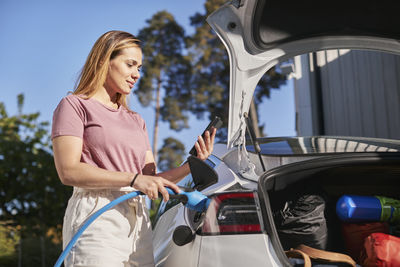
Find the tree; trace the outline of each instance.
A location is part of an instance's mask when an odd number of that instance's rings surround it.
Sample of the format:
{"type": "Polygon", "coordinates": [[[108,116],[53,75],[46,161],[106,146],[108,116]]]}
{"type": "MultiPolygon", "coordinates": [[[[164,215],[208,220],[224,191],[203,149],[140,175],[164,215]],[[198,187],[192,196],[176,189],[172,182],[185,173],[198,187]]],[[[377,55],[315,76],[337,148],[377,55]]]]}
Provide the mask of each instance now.
{"type": "Polygon", "coordinates": [[[162,147],[159,152],[159,161],[158,166],[162,172],[179,166],[183,161],[185,154],[185,146],[178,140],[171,137],[164,139],[164,143],[162,147]]]}
{"type": "Polygon", "coordinates": [[[172,15],[164,10],[155,14],[151,19],[147,21],[148,26],[139,31],[138,37],[142,42],[142,48],[144,57],[143,64],[143,76],[140,80],[137,89],[135,93],[143,106],[147,106],[155,100],[155,118],[153,140],[153,148],[154,158],[157,159],[157,150],[158,128],[160,117],[165,121],[169,121],[171,129],[180,130],[188,127],[187,122],[187,117],[183,112],[187,107],[183,99],[190,98],[190,91],[186,90],[188,80],[186,72],[190,71],[190,65],[187,58],[183,56],[185,40],[185,34],[183,28],[177,23],[172,15]],[[161,108],[161,91],[163,88],[163,108],[161,108]]]}
{"type": "MultiPolygon", "coordinates": [[[[14,226],[19,226],[21,238],[31,237],[41,241],[40,245],[44,254],[44,240],[50,228],[53,228],[60,241],[61,234],[60,230],[67,201],[71,193],[71,189],[62,185],[58,178],[52,155],[49,135],[47,130],[48,122],[38,122],[39,113],[26,114],[22,113],[24,99],[23,95],[18,95],[18,114],[13,116],[7,114],[4,104],[0,102],[0,220],[14,226]]],[[[45,260],[42,253],[42,265],[45,260]]]]}
{"type": "Polygon", "coordinates": [[[17,259],[16,254],[16,249],[19,242],[19,237],[16,233],[18,230],[11,226],[3,226],[7,223],[0,222],[0,266],[16,266],[17,259]]]}
{"type": "MultiPolygon", "coordinates": [[[[194,35],[188,38],[187,45],[193,60],[193,71],[191,83],[193,95],[192,111],[198,118],[202,118],[205,113],[209,113],[210,120],[216,115],[221,117],[226,125],[229,112],[229,60],[228,55],[224,46],[218,37],[206,22],[207,16],[225,3],[225,0],[207,0],[205,3],[205,14],[197,13],[191,17],[191,25],[195,27],[195,31],[194,35]]],[[[267,72],[256,87],[253,110],[250,114],[256,122],[252,125],[258,125],[258,121],[254,118],[258,113],[258,104],[262,102],[263,98],[269,98],[271,89],[276,89],[286,82],[285,76],[279,73],[273,68],[267,72]]],[[[226,138],[226,132],[220,130],[217,135],[221,138],[226,138]]]]}

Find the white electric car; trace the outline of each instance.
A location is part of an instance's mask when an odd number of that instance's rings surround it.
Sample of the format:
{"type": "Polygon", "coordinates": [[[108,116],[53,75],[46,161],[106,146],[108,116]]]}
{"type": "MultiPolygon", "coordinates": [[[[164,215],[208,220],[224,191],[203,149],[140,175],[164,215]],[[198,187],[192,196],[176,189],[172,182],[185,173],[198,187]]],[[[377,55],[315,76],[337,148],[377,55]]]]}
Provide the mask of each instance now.
{"type": "MultiPolygon", "coordinates": [[[[246,117],[255,88],[260,78],[272,67],[300,55],[328,49],[347,49],[374,50],[394,54],[400,54],[400,20],[398,16],[398,7],[395,1],[295,1],[235,0],[227,3],[208,17],[207,21],[227,48],[230,60],[230,96],[228,138],[226,144],[216,143],[213,154],[206,162],[204,170],[185,178],[178,184],[187,188],[194,187],[210,198],[210,204],[204,212],[194,211],[185,207],[179,200],[174,199],[160,205],[155,223],[153,241],[156,266],[214,267],[221,266],[293,266],[284,251],[289,248],[278,229],[280,208],[292,197],[308,190],[323,193],[328,200],[325,204],[327,224],[326,249],[343,253],[343,238],[341,234],[340,223],[335,215],[335,203],[342,194],[367,195],[380,195],[400,199],[400,141],[391,139],[358,137],[328,136],[280,137],[258,139],[258,146],[246,138],[246,117]],[[202,175],[213,176],[216,180],[201,187],[195,187],[202,175]]],[[[400,64],[396,65],[398,88],[400,88],[400,64]]],[[[400,102],[400,94],[397,89],[397,97],[394,101],[400,102]]]]}

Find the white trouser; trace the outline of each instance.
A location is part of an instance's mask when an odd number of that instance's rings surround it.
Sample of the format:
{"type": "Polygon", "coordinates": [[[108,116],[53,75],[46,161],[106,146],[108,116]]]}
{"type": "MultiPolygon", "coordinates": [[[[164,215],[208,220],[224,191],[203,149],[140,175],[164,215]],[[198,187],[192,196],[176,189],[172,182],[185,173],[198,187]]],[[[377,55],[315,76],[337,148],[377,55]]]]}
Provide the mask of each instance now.
{"type": "MultiPolygon", "coordinates": [[[[75,266],[95,267],[140,266],[154,266],[151,223],[147,209],[145,205],[145,200],[143,196],[139,196],[121,203],[113,208],[108,210],[98,217],[83,233],[79,238],[64,262],[65,267],[75,266]]],[[[123,191],[113,191],[109,189],[95,190],[92,189],[88,190],[75,187],[73,194],[69,201],[64,218],[63,231],[63,248],[65,248],[69,242],[85,221],[89,217],[97,211],[118,197],[129,192],[123,191]]]]}

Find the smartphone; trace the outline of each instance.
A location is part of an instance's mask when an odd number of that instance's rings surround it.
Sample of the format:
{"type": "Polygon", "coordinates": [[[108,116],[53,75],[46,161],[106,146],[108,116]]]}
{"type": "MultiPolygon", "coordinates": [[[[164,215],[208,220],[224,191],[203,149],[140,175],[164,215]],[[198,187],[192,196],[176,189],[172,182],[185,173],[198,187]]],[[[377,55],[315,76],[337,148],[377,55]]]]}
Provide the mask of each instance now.
{"type": "MultiPolygon", "coordinates": [[[[203,139],[205,135],[205,132],[212,129],[213,128],[217,128],[217,129],[221,127],[222,125],[222,120],[217,116],[215,116],[215,117],[209,124],[203,132],[202,135],[203,139]]],[[[189,154],[194,155],[192,156],[197,156],[197,152],[195,146],[193,146],[191,150],[190,149],[189,154]]]]}

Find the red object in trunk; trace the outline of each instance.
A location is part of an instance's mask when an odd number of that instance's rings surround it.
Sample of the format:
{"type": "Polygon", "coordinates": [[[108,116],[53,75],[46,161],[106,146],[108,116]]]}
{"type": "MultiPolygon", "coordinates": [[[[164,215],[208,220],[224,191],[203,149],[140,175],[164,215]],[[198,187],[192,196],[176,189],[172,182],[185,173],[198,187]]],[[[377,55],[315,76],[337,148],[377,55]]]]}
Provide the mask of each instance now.
{"type": "Polygon", "coordinates": [[[364,243],[365,238],[374,233],[389,233],[389,225],[385,222],[372,222],[368,223],[342,223],[342,231],[346,250],[346,254],[350,255],[356,262],[360,263],[360,254],[363,249],[364,243]]]}
{"type": "Polygon", "coordinates": [[[362,266],[369,267],[376,266],[383,267],[396,267],[400,266],[400,238],[391,235],[380,233],[373,233],[366,238],[364,244],[364,249],[362,257],[362,266]]]}

